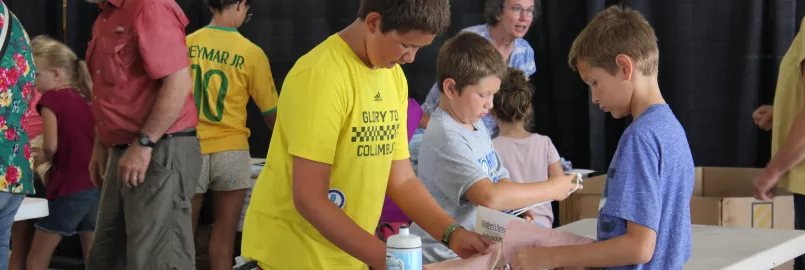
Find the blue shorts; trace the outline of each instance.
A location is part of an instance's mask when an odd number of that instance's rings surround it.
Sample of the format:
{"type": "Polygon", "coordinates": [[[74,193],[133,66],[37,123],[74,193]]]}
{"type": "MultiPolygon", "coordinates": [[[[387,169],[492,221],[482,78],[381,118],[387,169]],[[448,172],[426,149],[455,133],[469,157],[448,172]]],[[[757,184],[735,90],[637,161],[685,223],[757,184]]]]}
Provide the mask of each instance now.
{"type": "Polygon", "coordinates": [[[38,220],[34,226],[38,229],[47,232],[57,234],[64,236],[70,236],[77,233],[88,232],[94,232],[100,197],[100,190],[93,188],[48,201],[49,215],[38,220]]]}

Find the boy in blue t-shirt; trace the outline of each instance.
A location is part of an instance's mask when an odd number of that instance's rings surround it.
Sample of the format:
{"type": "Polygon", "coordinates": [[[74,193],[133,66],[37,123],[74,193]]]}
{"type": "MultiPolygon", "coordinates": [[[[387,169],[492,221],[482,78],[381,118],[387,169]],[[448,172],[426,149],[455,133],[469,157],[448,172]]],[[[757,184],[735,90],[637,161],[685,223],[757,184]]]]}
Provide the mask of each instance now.
{"type": "Polygon", "coordinates": [[[635,120],[623,133],[608,172],[606,185],[599,206],[598,241],[587,245],[541,248],[525,248],[519,251],[516,269],[551,269],[559,267],[599,267],[619,269],[681,269],[691,254],[690,202],[695,178],[694,164],[684,130],[661,95],[657,78],[659,54],[654,30],[639,12],[617,6],[613,6],[603,11],[592,20],[575,40],[569,54],[569,64],[591,88],[592,101],[617,119],[631,114],[635,120]]]}

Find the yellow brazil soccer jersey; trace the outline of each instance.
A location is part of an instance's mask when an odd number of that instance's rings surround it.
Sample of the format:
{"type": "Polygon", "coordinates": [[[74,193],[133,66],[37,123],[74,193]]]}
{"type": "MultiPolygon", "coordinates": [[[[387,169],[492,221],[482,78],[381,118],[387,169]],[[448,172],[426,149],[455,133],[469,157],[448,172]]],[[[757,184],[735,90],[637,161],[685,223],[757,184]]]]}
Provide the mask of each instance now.
{"type": "Polygon", "coordinates": [[[258,261],[263,269],[366,269],[365,265],[330,243],[305,219],[295,209],[292,194],[292,155],[331,165],[329,198],[357,224],[368,232],[374,232],[381,213],[392,160],[408,159],[406,127],[407,101],[407,82],[400,67],[371,70],[359,59],[341,37],[335,34],[298,60],[285,79],[278,109],[278,121],[271,141],[266,164],[256,183],[245,219],[242,252],[245,257],[258,261]]]}
{"type": "MultiPolygon", "coordinates": [[[[780,64],[774,103],[772,134],[772,155],[776,154],[785,142],[788,136],[797,116],[803,108],[803,82],[801,64],[805,59],[805,29],[805,18],[801,23],[800,31],[796,36],[780,64]]],[[[778,186],[784,187],[793,193],[801,194],[805,194],[805,163],[800,163],[792,168],[785,174],[780,179],[778,186]]]]}
{"type": "Polygon", "coordinates": [[[199,114],[198,134],[202,153],[206,154],[224,151],[249,149],[248,140],[251,131],[246,127],[247,114],[246,107],[250,95],[264,115],[275,112],[278,97],[267,57],[261,49],[244,37],[235,29],[211,26],[207,26],[187,36],[186,40],[188,46],[192,77],[194,81],[193,93],[199,114]]]}

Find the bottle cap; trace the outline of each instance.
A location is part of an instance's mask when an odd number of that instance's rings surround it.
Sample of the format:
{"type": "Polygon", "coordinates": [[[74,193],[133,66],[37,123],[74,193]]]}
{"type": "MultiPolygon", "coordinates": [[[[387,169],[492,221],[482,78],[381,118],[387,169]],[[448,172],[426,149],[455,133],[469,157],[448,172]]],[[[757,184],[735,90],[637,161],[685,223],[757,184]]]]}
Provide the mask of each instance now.
{"type": "Polygon", "coordinates": [[[387,241],[387,246],[393,248],[407,249],[414,248],[421,248],[421,239],[417,236],[413,234],[410,234],[409,227],[404,225],[399,228],[399,233],[395,235],[389,237],[387,241]]]}

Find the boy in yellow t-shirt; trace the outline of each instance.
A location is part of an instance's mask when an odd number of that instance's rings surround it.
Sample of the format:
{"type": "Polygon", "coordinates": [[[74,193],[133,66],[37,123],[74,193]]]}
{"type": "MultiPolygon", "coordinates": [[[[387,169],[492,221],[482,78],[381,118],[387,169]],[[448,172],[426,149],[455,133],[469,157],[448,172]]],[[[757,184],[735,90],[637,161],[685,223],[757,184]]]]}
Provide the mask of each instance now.
{"type": "Polygon", "coordinates": [[[271,141],[266,164],[254,188],[244,224],[242,255],[257,262],[262,269],[366,269],[367,265],[377,269],[386,269],[385,244],[371,234],[378,223],[386,192],[404,212],[435,238],[440,239],[463,258],[487,251],[490,240],[462,228],[442,210],[416,177],[410,165],[405,124],[407,108],[407,81],[399,65],[412,62],[418,49],[431,43],[436,34],[449,26],[449,0],[361,0],[357,20],[341,31],[331,36],[298,60],[285,79],[279,104],[277,125],[271,141]]]}
{"type": "Polygon", "coordinates": [[[246,106],[250,96],[262,111],[267,125],[273,128],[278,97],[267,58],[262,49],[243,37],[236,29],[249,18],[250,0],[207,0],[214,17],[209,25],[187,36],[188,54],[191,64],[191,73],[195,83],[193,92],[199,113],[198,133],[202,155],[202,171],[193,201],[193,222],[195,229],[204,194],[209,189],[215,192],[214,224],[210,241],[210,262],[213,269],[230,269],[233,255],[233,245],[244,202],[245,190],[251,186],[250,158],[248,139],[250,131],[246,126],[247,115],[246,106]]]}

